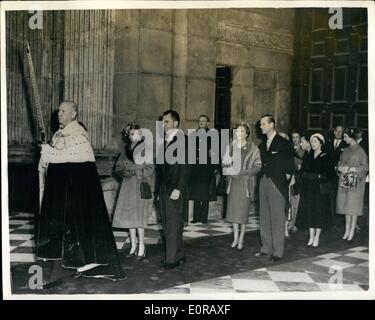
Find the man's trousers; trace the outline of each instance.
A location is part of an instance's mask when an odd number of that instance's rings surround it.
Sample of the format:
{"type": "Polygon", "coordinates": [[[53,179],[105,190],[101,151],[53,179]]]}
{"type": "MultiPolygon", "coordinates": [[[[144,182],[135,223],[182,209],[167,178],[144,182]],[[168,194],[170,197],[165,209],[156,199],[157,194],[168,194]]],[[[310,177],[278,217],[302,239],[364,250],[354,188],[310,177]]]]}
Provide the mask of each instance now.
{"type": "Polygon", "coordinates": [[[281,258],[282,258],[284,253],[286,209],[286,199],[275,185],[272,180],[264,175],[261,179],[260,184],[259,196],[260,204],[260,233],[262,245],[260,252],[281,258]]]}
{"type": "Polygon", "coordinates": [[[184,213],[184,196],[181,192],[178,200],[174,200],[170,199],[170,195],[167,193],[165,185],[161,184],[160,193],[160,207],[162,224],[163,228],[163,232],[165,244],[165,263],[175,263],[179,261],[184,256],[183,243],[184,213]]]}

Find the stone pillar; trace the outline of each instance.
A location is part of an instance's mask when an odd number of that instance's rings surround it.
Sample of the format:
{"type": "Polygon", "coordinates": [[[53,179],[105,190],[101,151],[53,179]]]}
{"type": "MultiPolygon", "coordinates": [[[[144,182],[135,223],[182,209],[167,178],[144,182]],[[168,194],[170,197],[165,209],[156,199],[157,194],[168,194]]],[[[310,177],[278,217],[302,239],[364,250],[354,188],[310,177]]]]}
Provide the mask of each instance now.
{"type": "Polygon", "coordinates": [[[91,142],[94,148],[99,149],[111,149],[113,100],[114,37],[113,36],[113,10],[74,10],[65,12],[65,31],[64,35],[65,39],[64,48],[64,99],[75,101],[79,107],[78,119],[83,122],[89,133],[91,142]]]}
{"type": "Polygon", "coordinates": [[[155,127],[155,122],[165,109],[171,105],[171,89],[172,59],[173,37],[172,31],[173,25],[173,10],[140,10],[139,60],[138,78],[139,84],[138,91],[137,118],[142,125],[154,131],[155,127]]]}
{"type": "Polygon", "coordinates": [[[290,112],[291,108],[290,101],[290,88],[291,84],[290,77],[290,73],[284,71],[280,71],[276,73],[275,102],[275,110],[274,112],[277,123],[278,129],[283,132],[288,133],[290,126],[290,112]]]}
{"type": "Polygon", "coordinates": [[[188,10],[174,10],[173,17],[173,48],[172,54],[173,60],[172,64],[171,101],[171,106],[181,115],[181,119],[185,119],[187,95],[187,80],[188,36],[188,10]]]}
{"type": "Polygon", "coordinates": [[[139,83],[138,79],[139,65],[139,39],[140,35],[139,24],[139,10],[115,10],[115,15],[114,19],[115,25],[115,50],[113,98],[114,119],[113,138],[114,144],[118,150],[122,144],[120,133],[122,128],[130,121],[136,119],[139,91],[139,83]]]}
{"type": "Polygon", "coordinates": [[[185,126],[188,128],[196,128],[197,124],[197,119],[200,114],[207,114],[213,121],[214,117],[215,101],[216,65],[216,46],[215,44],[217,36],[217,14],[216,10],[188,10],[188,39],[187,62],[187,94],[185,118],[185,126]]]}

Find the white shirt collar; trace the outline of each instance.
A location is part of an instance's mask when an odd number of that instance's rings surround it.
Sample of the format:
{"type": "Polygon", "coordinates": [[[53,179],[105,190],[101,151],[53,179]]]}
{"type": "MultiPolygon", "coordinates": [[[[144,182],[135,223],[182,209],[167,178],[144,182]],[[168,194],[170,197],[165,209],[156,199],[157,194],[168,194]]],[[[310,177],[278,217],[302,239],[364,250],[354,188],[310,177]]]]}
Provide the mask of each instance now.
{"type": "Polygon", "coordinates": [[[272,141],[276,135],[277,133],[275,130],[274,133],[269,137],[267,137],[267,139],[269,142],[273,142],[272,141]]]}
{"type": "Polygon", "coordinates": [[[169,130],[166,134],[165,141],[170,142],[172,141],[174,137],[177,133],[179,130],[180,129],[177,128],[169,130]]]}
{"type": "Polygon", "coordinates": [[[267,150],[269,150],[270,146],[271,145],[273,140],[277,133],[275,130],[274,133],[269,137],[267,137],[266,146],[267,146],[267,150]]]}

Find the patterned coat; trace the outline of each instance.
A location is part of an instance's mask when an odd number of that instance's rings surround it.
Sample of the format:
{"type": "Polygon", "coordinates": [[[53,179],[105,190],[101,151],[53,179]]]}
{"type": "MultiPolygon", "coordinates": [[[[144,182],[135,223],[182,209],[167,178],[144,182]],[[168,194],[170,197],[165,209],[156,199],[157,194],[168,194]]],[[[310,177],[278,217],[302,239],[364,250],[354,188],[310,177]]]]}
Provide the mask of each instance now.
{"type": "Polygon", "coordinates": [[[358,175],[358,184],[357,188],[348,188],[340,187],[340,182],[344,173],[339,173],[339,181],[336,202],[336,212],[340,214],[357,215],[363,215],[363,210],[365,189],[366,179],[366,175],[369,169],[368,157],[366,153],[360,145],[356,144],[345,148],[341,155],[338,166],[347,166],[358,175]]]}

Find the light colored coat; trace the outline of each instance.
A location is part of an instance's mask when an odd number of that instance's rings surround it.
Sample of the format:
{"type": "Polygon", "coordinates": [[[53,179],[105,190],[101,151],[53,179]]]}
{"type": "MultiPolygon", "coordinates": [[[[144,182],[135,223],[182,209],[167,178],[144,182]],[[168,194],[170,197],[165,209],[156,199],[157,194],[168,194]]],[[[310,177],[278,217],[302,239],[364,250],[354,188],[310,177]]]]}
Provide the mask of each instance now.
{"type": "Polygon", "coordinates": [[[123,178],[118,196],[113,219],[113,227],[118,228],[145,228],[148,224],[148,217],[151,213],[152,209],[152,199],[141,199],[140,186],[141,182],[148,182],[150,185],[153,192],[154,190],[155,179],[154,170],[154,165],[144,164],[141,165],[135,164],[128,159],[124,150],[116,163],[115,172],[123,177],[123,178]]]}
{"type": "MultiPolygon", "coordinates": [[[[259,148],[251,141],[248,141],[246,145],[242,148],[246,150],[245,156],[241,160],[241,168],[239,173],[232,175],[228,175],[228,179],[227,194],[229,194],[231,189],[232,179],[239,179],[243,180],[245,191],[246,189],[246,197],[253,201],[255,200],[255,195],[256,177],[257,173],[261,170],[261,161],[259,148]]],[[[227,150],[224,156],[224,160],[230,158],[230,154],[233,147],[238,142],[235,140],[230,146],[227,150]]]]}
{"type": "Polygon", "coordinates": [[[340,157],[340,160],[338,166],[347,166],[355,170],[358,177],[358,187],[354,189],[340,187],[340,180],[343,173],[339,173],[339,181],[336,202],[336,212],[340,214],[345,214],[358,216],[363,215],[364,197],[365,192],[366,176],[369,169],[368,157],[363,149],[360,145],[356,144],[356,145],[345,148],[340,157]]]}

